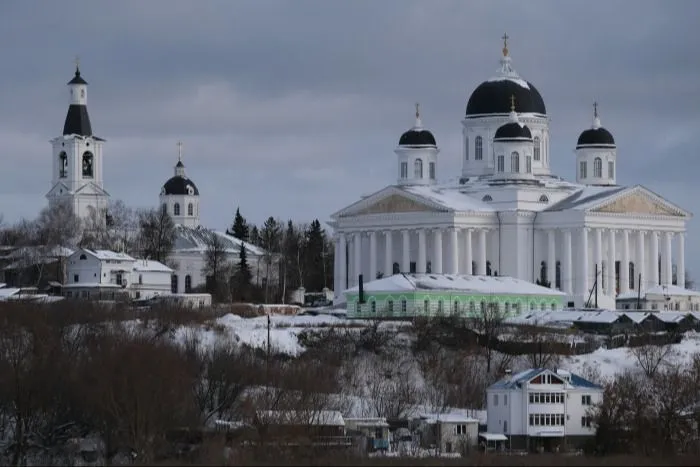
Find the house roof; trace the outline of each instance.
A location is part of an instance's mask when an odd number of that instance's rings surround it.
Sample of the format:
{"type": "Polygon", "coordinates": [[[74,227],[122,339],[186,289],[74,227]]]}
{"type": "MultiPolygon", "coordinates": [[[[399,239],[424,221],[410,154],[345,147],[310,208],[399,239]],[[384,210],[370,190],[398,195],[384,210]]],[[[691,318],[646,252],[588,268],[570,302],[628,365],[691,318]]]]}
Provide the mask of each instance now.
{"type": "Polygon", "coordinates": [[[344,426],[345,423],[341,412],[329,410],[305,411],[258,411],[256,414],[259,421],[270,424],[289,425],[306,425],[329,426],[344,426]]]}
{"type": "Polygon", "coordinates": [[[505,378],[491,385],[488,389],[515,389],[519,388],[536,377],[542,374],[552,374],[560,379],[569,380],[567,384],[570,388],[581,388],[602,389],[600,386],[579,376],[564,370],[558,370],[555,372],[548,369],[540,368],[532,368],[505,378]]]}
{"type": "Polygon", "coordinates": [[[202,226],[192,227],[188,227],[179,224],[175,226],[175,238],[173,252],[178,253],[190,252],[203,253],[207,250],[208,241],[212,232],[217,235],[228,254],[239,254],[241,244],[243,244],[247,254],[257,256],[264,256],[265,252],[263,249],[225,233],[208,229],[202,226]]]}
{"type": "MultiPolygon", "coordinates": [[[[640,299],[645,299],[649,295],[670,296],[668,297],[680,296],[685,297],[700,296],[700,292],[683,288],[675,285],[656,285],[645,290],[640,299]]],[[[638,291],[630,291],[628,292],[618,294],[617,299],[619,300],[638,299],[638,291]]]]}
{"type": "MultiPolygon", "coordinates": [[[[371,281],[363,285],[364,292],[396,292],[419,291],[454,291],[462,293],[485,294],[525,295],[550,296],[560,297],[566,294],[557,290],[541,286],[522,280],[505,276],[485,276],[442,274],[396,274],[391,276],[371,281]]],[[[356,286],[345,291],[345,293],[358,293],[360,287],[356,286]]]]}
{"type": "Polygon", "coordinates": [[[139,259],[134,262],[134,271],[139,272],[167,272],[172,273],[173,269],[160,262],[152,260],[139,259]]]}
{"type": "Polygon", "coordinates": [[[120,252],[116,252],[109,250],[93,250],[85,248],[76,251],[74,254],[78,254],[84,252],[89,254],[95,257],[100,260],[107,260],[130,261],[135,261],[135,259],[129,255],[125,253],[120,252]]]}

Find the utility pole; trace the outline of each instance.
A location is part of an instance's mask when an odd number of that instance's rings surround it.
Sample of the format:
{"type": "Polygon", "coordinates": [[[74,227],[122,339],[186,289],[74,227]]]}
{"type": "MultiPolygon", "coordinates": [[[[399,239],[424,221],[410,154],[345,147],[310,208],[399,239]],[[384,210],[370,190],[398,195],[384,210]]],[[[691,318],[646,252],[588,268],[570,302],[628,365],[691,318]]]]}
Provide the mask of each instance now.
{"type": "Polygon", "coordinates": [[[268,385],[270,384],[269,371],[270,362],[271,344],[270,336],[271,330],[271,321],[270,316],[268,310],[267,317],[267,344],[266,367],[266,376],[268,385]]]}
{"type": "Polygon", "coordinates": [[[595,279],[596,277],[595,284],[595,308],[598,309],[598,265],[596,262],[595,267],[595,279]]]}

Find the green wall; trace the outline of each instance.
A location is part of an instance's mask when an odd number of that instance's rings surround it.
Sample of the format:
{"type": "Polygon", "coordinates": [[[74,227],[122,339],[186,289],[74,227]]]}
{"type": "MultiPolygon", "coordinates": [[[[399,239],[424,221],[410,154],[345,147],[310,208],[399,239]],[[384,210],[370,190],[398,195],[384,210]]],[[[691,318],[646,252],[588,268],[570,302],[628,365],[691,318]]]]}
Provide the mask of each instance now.
{"type": "Polygon", "coordinates": [[[346,294],[347,304],[347,317],[352,318],[408,318],[424,316],[444,316],[456,314],[466,317],[476,316],[480,312],[483,301],[485,307],[494,302],[508,316],[532,310],[561,310],[563,306],[563,297],[559,296],[471,294],[467,293],[423,290],[423,291],[385,292],[365,292],[365,303],[359,306],[357,292],[346,294]]]}

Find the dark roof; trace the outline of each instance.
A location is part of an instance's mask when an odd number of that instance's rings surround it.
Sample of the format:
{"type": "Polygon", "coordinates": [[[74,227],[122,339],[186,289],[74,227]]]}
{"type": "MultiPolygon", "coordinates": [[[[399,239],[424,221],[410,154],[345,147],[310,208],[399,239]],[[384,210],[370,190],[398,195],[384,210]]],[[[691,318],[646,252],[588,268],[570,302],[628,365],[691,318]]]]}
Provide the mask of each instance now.
{"type": "Polygon", "coordinates": [[[499,140],[532,140],[531,132],[527,126],[518,122],[509,122],[499,127],[496,132],[494,137],[494,141],[499,140]]]}
{"type": "Polygon", "coordinates": [[[508,114],[511,109],[511,97],[514,96],[517,108],[515,109],[520,113],[533,113],[546,115],[546,110],[544,102],[540,94],[534,86],[530,83],[526,82],[529,89],[510,79],[505,78],[503,79],[486,81],[479,85],[471,95],[467,104],[466,113],[467,117],[485,114],[508,114]]]}
{"type": "Polygon", "coordinates": [[[86,105],[72,104],[69,107],[67,115],[64,124],[63,135],[68,135],[75,134],[83,136],[92,136],[92,130],[86,105]]]}
{"type": "Polygon", "coordinates": [[[602,127],[593,128],[583,131],[579,137],[577,143],[577,148],[582,147],[615,147],[615,142],[613,136],[609,131],[602,127]]]}
{"type": "Polygon", "coordinates": [[[67,84],[71,85],[74,84],[79,84],[86,85],[88,84],[81,76],[79,68],[76,68],[75,74],[73,78],[67,84]]]}
{"type": "Polygon", "coordinates": [[[430,131],[418,128],[414,128],[407,131],[400,137],[399,146],[436,146],[436,141],[433,135],[430,131]]]}
{"type": "Polygon", "coordinates": [[[175,176],[166,181],[163,187],[164,193],[162,194],[171,195],[189,195],[188,188],[190,186],[192,187],[194,195],[199,195],[198,190],[194,182],[186,177],[180,176],[175,176]]]}

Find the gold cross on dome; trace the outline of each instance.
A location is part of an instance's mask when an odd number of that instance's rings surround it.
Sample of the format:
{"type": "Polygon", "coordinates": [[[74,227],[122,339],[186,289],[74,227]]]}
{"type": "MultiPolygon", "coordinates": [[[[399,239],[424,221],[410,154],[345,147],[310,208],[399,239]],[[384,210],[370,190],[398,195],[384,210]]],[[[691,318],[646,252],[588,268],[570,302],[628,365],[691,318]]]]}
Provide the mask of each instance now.
{"type": "Polygon", "coordinates": [[[596,118],[598,117],[598,113],[597,109],[598,107],[598,103],[596,102],[593,103],[594,111],[594,118],[596,118]]]}
{"type": "Polygon", "coordinates": [[[182,149],[183,143],[180,141],[177,142],[178,150],[178,161],[181,161],[182,151],[182,149]]]}
{"type": "Polygon", "coordinates": [[[503,47],[502,52],[503,50],[503,55],[506,56],[508,55],[508,41],[509,37],[506,32],[504,34],[502,37],[504,46],[503,47]]]}
{"type": "Polygon", "coordinates": [[[512,94],[510,99],[511,101],[511,111],[514,112],[515,112],[515,96],[513,95],[512,94]]]}

